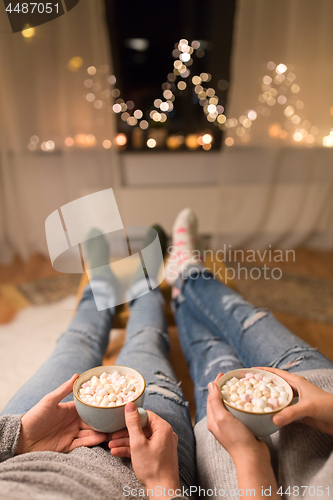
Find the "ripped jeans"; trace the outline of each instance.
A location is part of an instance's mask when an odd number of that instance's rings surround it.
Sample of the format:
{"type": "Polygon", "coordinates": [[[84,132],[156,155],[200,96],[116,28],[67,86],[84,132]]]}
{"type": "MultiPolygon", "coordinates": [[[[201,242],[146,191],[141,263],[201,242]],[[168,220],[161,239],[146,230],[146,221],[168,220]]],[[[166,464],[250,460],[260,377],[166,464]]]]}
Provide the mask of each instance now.
{"type": "Polygon", "coordinates": [[[191,264],[179,276],[175,284],[180,293],[174,300],[174,306],[180,342],[195,385],[196,423],[206,416],[207,384],[214,380],[219,372],[225,373],[242,367],[265,366],[274,367],[293,372],[325,368],[333,369],[333,363],[321,353],[293,334],[280,324],[268,310],[256,308],[231,289],[217,280],[199,264],[191,264]]]}
{"type": "MultiPolygon", "coordinates": [[[[194,437],[188,407],[173,370],[167,359],[169,348],[169,340],[164,312],[164,300],[159,290],[155,290],[132,301],[130,318],[127,325],[126,341],[115,364],[130,366],[144,375],[146,383],[146,391],[144,407],[156,413],[170,423],[178,437],[178,449],[180,477],[185,486],[196,485],[195,472],[195,452],[194,437]]],[[[68,329],[58,340],[54,350],[50,357],[14,396],[2,411],[1,415],[25,413],[45,395],[58,387],[75,373],[79,374],[91,368],[102,365],[102,359],[107,347],[115,309],[111,307],[98,312],[94,298],[98,297],[99,304],[110,304],[114,295],[112,287],[108,281],[98,279],[91,282],[94,287],[94,297],[89,284],[85,289],[76,313],[68,329]]],[[[63,400],[68,402],[74,398],[72,394],[63,400]]]]}

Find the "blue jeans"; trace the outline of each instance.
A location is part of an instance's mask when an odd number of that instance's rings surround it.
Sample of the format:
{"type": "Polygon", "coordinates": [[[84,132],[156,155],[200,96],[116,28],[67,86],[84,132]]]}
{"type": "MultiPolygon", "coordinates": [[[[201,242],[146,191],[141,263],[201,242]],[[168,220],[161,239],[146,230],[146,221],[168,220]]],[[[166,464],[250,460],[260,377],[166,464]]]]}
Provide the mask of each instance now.
{"type": "MultiPolygon", "coordinates": [[[[320,368],[333,368],[333,363],[322,354],[291,333],[278,322],[269,311],[257,308],[245,301],[242,297],[207,274],[202,275],[199,267],[196,277],[177,280],[176,285],[181,291],[174,303],[180,341],[195,384],[195,395],[197,410],[196,421],[201,420],[206,414],[207,384],[215,378],[219,371],[225,372],[245,366],[273,366],[292,372],[320,368]]],[[[142,373],[146,380],[147,390],[144,407],[153,411],[169,422],[179,437],[178,449],[180,476],[188,486],[195,483],[194,441],[188,409],[174,373],[167,359],[169,341],[164,313],[164,302],[159,289],[155,290],[133,301],[131,305],[131,315],[127,327],[127,338],[116,363],[132,367],[142,373]]],[[[28,382],[24,385],[3,410],[2,414],[25,413],[46,394],[71,377],[74,372],[80,373],[100,364],[107,345],[114,312],[113,308],[97,311],[90,286],[87,286],[69,329],[59,339],[52,355],[28,382]]],[[[108,282],[101,281],[94,286],[94,294],[99,293],[99,299],[109,303],[113,291],[108,282]]]]}
{"type": "Polygon", "coordinates": [[[200,265],[189,265],[174,284],[181,292],[174,301],[174,306],[180,341],[195,387],[196,421],[199,421],[206,416],[207,384],[214,380],[219,372],[225,373],[242,367],[269,366],[293,372],[325,368],[333,369],[333,363],[321,353],[293,334],[280,324],[268,310],[257,308],[246,301],[238,294],[217,280],[200,265]]]}
{"type": "MultiPolygon", "coordinates": [[[[134,368],[142,374],[146,381],[146,393],[144,407],[156,413],[170,423],[178,437],[179,470],[182,481],[188,486],[196,484],[195,477],[195,468],[194,437],[187,403],[171,366],[168,361],[169,341],[164,313],[164,300],[159,290],[155,290],[131,302],[131,314],[127,326],[126,341],[120,353],[116,363],[134,368]]],[[[76,314],[66,332],[59,338],[52,354],[27,383],[19,390],[2,411],[2,415],[25,413],[45,395],[58,387],[75,373],[81,373],[93,367],[102,365],[102,359],[109,341],[109,335],[115,311],[113,307],[97,311],[90,284],[85,289],[76,314]]],[[[93,280],[94,296],[98,295],[99,305],[104,300],[106,305],[112,303],[113,289],[107,280],[93,280]]],[[[63,401],[73,400],[72,394],[63,401]]]]}

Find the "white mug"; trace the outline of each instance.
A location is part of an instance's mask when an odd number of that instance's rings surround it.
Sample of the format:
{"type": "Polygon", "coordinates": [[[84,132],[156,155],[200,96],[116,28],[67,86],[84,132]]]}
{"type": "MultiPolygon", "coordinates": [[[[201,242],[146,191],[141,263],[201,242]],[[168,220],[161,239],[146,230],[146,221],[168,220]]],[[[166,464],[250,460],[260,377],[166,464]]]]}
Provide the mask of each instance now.
{"type": "Polygon", "coordinates": [[[126,428],[125,417],[125,404],[119,406],[109,407],[99,407],[90,405],[81,401],[79,395],[79,390],[82,384],[90,379],[94,375],[98,377],[104,372],[111,373],[118,371],[121,375],[125,376],[129,374],[136,378],[140,382],[142,389],[136,398],[132,401],[138,408],[140,416],[142,428],[146,426],[148,422],[148,414],[142,407],[144,400],[146,386],[144,377],[137,371],[129,367],[119,365],[101,366],[89,370],[81,374],[75,381],[73,385],[73,391],[75,404],[78,414],[84,423],[93,429],[105,433],[111,433],[126,428]]]}

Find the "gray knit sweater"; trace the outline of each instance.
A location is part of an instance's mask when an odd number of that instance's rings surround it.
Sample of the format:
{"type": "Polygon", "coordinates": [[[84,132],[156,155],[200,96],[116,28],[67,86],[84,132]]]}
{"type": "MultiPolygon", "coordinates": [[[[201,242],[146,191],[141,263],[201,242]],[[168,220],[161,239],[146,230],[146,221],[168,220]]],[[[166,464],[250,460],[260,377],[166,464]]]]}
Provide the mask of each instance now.
{"type": "MultiPolygon", "coordinates": [[[[293,423],[283,428],[269,437],[263,438],[270,450],[272,464],[278,485],[282,487],[280,491],[284,493],[280,498],[289,500],[294,499],[314,500],[329,498],[333,498],[333,437],[300,423],[293,423]],[[297,485],[300,489],[297,496],[297,485]]],[[[207,429],[207,422],[206,417],[196,425],[194,430],[196,439],[198,482],[204,490],[216,488],[217,495],[213,494],[209,498],[220,498],[218,491],[223,488],[229,497],[236,492],[229,493],[234,489],[238,490],[236,469],[230,456],[207,429]]],[[[325,369],[297,373],[328,392],[333,393],[333,370],[325,369]]],[[[238,500],[240,496],[236,495],[232,499],[238,500]]],[[[245,492],[243,498],[249,498],[250,491],[246,497],[245,492]]],[[[203,495],[200,498],[208,498],[203,495]]]]}
{"type": "MultiPolygon", "coordinates": [[[[14,456],[20,432],[20,415],[0,416],[0,500],[125,500],[133,496],[125,496],[124,485],[142,492],[142,486],[136,478],[129,460],[112,457],[107,446],[84,447],[78,448],[67,454],[51,452],[37,452],[14,456]]],[[[272,462],[279,485],[283,485],[283,492],[290,486],[318,486],[322,486],[324,493],[322,499],[327,498],[327,486],[330,486],[330,496],[333,497],[333,438],[301,424],[293,424],[265,439],[271,451],[272,462]]],[[[194,427],[197,443],[197,460],[199,481],[202,488],[223,488],[226,492],[233,488],[237,488],[237,476],[231,458],[207,430],[205,418],[194,427]]],[[[333,393],[333,370],[317,370],[303,373],[311,382],[333,393]]],[[[311,500],[319,498],[317,494],[306,494],[303,498],[311,500]]],[[[283,498],[302,498],[301,494],[297,497],[287,495],[283,498]]]]}
{"type": "Polygon", "coordinates": [[[123,459],[112,457],[107,446],[80,447],[66,454],[51,452],[35,452],[14,456],[20,432],[20,415],[0,416],[0,500],[122,500],[145,497],[143,487],[136,477],[129,459],[123,459]],[[133,494],[129,494],[132,490],[136,490],[133,494]]]}
{"type": "Polygon", "coordinates": [[[0,488],[0,500],[7,500],[22,499],[29,500],[89,500],[107,500],[131,498],[123,496],[123,486],[127,485],[132,489],[139,489],[143,487],[138,481],[133,471],[129,460],[112,457],[107,447],[97,446],[91,448],[83,447],[78,448],[66,454],[51,452],[36,452],[20,455],[14,457],[20,430],[20,415],[15,415],[0,417],[0,434],[1,438],[0,449],[0,488]]]}

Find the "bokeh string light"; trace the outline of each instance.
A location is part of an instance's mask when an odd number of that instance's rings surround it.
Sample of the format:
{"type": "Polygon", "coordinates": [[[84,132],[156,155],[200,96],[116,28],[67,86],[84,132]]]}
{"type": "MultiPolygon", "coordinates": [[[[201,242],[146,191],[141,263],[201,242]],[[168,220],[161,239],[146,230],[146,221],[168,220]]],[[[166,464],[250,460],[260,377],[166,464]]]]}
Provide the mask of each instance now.
{"type": "MultiPolygon", "coordinates": [[[[302,115],[305,104],[298,96],[301,89],[299,85],[295,83],[296,77],[292,65],[280,63],[276,65],[272,60],[267,63],[267,74],[262,77],[261,90],[258,96],[258,100],[259,104],[253,109],[247,111],[238,118],[228,118],[225,122],[224,127],[230,130],[228,136],[224,141],[227,146],[234,146],[236,138],[240,138],[241,142],[249,142],[251,130],[254,122],[259,117],[267,118],[271,116],[273,107],[280,108],[281,119],[269,125],[267,131],[269,136],[275,140],[289,140],[295,143],[311,146],[316,142],[316,137],[319,132],[319,128],[312,123],[302,115]]],[[[329,135],[323,138],[323,146],[328,147],[333,147],[333,128],[329,135]]]]}
{"type": "MultiPolygon", "coordinates": [[[[121,96],[121,91],[116,86],[116,75],[110,75],[108,64],[97,68],[91,65],[86,69],[88,76],[83,82],[86,91],[84,95],[86,101],[94,107],[97,112],[106,109],[118,115],[122,121],[132,128],[139,128],[144,131],[150,128],[149,118],[155,124],[166,122],[172,114],[176,97],[192,86],[195,103],[200,105],[208,122],[222,130],[228,130],[228,136],[225,140],[225,146],[232,146],[239,140],[243,143],[249,142],[254,122],[259,119],[271,117],[272,109],[276,106],[281,112],[281,120],[268,124],[267,133],[274,140],[290,140],[296,143],[312,146],[320,129],[303,116],[304,103],[298,96],[302,88],[295,82],[296,77],[292,66],[282,63],[276,64],[272,61],[267,62],[267,71],[261,80],[261,91],[258,96],[258,104],[237,117],[227,117],[214,88],[211,85],[212,75],[204,72],[199,75],[191,75],[194,54],[200,58],[204,56],[200,41],[195,40],[190,43],[185,39],[181,39],[175,46],[172,54],[174,58],[173,69],[167,76],[166,81],[161,85],[162,95],[154,100],[150,108],[145,111],[138,108],[132,100],[125,101],[121,96]]],[[[168,136],[165,143],[169,149],[176,150],[184,145],[191,151],[199,147],[207,151],[211,149],[214,138],[212,133],[189,134],[185,137],[181,134],[168,136]]],[[[68,148],[75,147],[93,147],[97,145],[97,140],[94,134],[81,134],[65,138],[63,145],[68,148]]],[[[30,138],[28,146],[29,151],[35,151],[39,148],[45,152],[54,152],[57,144],[51,139],[42,141],[35,135],[30,138]]],[[[78,71],[84,61],[79,57],[72,57],[68,64],[69,71],[78,71]]],[[[115,145],[122,149],[127,145],[127,136],[123,133],[119,133],[114,140],[115,145]]],[[[323,139],[322,144],[326,147],[333,147],[333,128],[323,139]]],[[[158,146],[156,139],[148,138],[145,145],[151,149],[158,146]]],[[[225,80],[220,80],[217,85],[220,90],[227,90],[229,83],[225,80]]],[[[101,143],[103,148],[110,149],[112,145],[110,138],[104,138],[101,143]]],[[[105,123],[101,115],[95,119],[96,126],[101,126],[105,123]]]]}
{"type": "MultiPolygon", "coordinates": [[[[208,73],[202,73],[194,76],[190,79],[191,72],[190,67],[193,63],[193,55],[198,53],[200,49],[200,42],[196,40],[189,44],[188,40],[182,38],[175,46],[172,54],[175,59],[172,73],[167,74],[167,80],[161,85],[162,91],[162,96],[154,100],[151,107],[145,111],[138,109],[133,101],[125,101],[121,96],[120,90],[115,87],[117,81],[115,75],[108,75],[106,84],[111,85],[112,89],[108,95],[103,89],[103,78],[94,66],[88,67],[87,72],[90,77],[84,81],[84,85],[88,91],[84,98],[97,109],[106,107],[119,116],[121,120],[131,127],[139,127],[142,131],[146,130],[150,127],[149,118],[153,124],[165,123],[174,109],[174,102],[176,98],[175,90],[183,92],[192,84],[196,102],[201,105],[208,121],[222,127],[226,120],[223,106],[219,104],[219,99],[214,88],[207,86],[213,77],[208,73]],[[114,99],[114,103],[108,102],[109,98],[114,99]]],[[[171,136],[166,142],[168,149],[176,149],[185,144],[188,149],[193,150],[201,147],[205,150],[209,150],[213,141],[213,135],[211,141],[206,144],[201,141],[202,134],[197,133],[188,135],[183,141],[179,141],[178,136],[171,136]]],[[[149,149],[157,146],[157,142],[149,139],[146,144],[149,149]]],[[[224,91],[229,84],[223,79],[224,91]]]]}
{"type": "Polygon", "coordinates": [[[25,24],[21,33],[23,37],[28,39],[33,37],[35,34],[36,33],[35,28],[29,26],[31,25],[27,24],[26,25],[25,24]]]}
{"type": "MultiPolygon", "coordinates": [[[[219,105],[219,100],[214,89],[208,85],[212,78],[209,73],[201,73],[190,78],[194,54],[201,59],[205,54],[198,40],[194,40],[191,44],[185,39],[180,39],[171,53],[175,59],[172,72],[167,75],[167,80],[161,85],[162,93],[161,98],[156,98],[150,108],[145,111],[138,109],[132,100],[126,101],[121,97],[121,91],[116,86],[117,79],[115,75],[110,75],[108,65],[104,65],[99,68],[90,65],[86,70],[87,76],[83,82],[86,91],[84,95],[85,100],[94,107],[97,112],[106,109],[118,115],[122,121],[132,128],[139,128],[144,131],[150,128],[149,118],[155,124],[167,122],[174,109],[174,102],[176,98],[176,90],[181,94],[192,85],[196,102],[201,105],[208,121],[222,127],[226,120],[223,106],[219,105]]],[[[167,138],[166,142],[168,149],[177,149],[185,145],[188,149],[193,150],[201,146],[203,150],[210,150],[213,140],[213,136],[208,134],[211,140],[206,143],[202,141],[202,137],[207,134],[203,133],[189,134],[186,138],[181,134],[167,138]]],[[[92,147],[97,145],[97,138],[91,134],[80,133],[72,137],[66,137],[62,144],[67,148],[75,147],[92,147]]],[[[39,148],[47,153],[56,150],[56,145],[53,141],[44,141],[40,143],[30,140],[28,146],[29,150],[34,151],[39,148]],[[51,148],[47,148],[46,144],[51,142],[55,145],[51,148]]],[[[80,57],[74,57],[69,60],[67,67],[71,71],[77,71],[81,68],[83,61],[80,57]]],[[[122,150],[127,144],[127,138],[125,134],[118,134],[113,143],[122,150]]],[[[110,138],[103,138],[102,147],[109,150],[112,145],[110,138]]],[[[146,145],[151,149],[158,145],[156,139],[148,138],[146,145]]],[[[102,126],[104,122],[103,116],[98,116],[95,121],[96,126],[102,126]]],[[[228,87],[228,82],[222,81],[223,91],[228,87]]]]}

